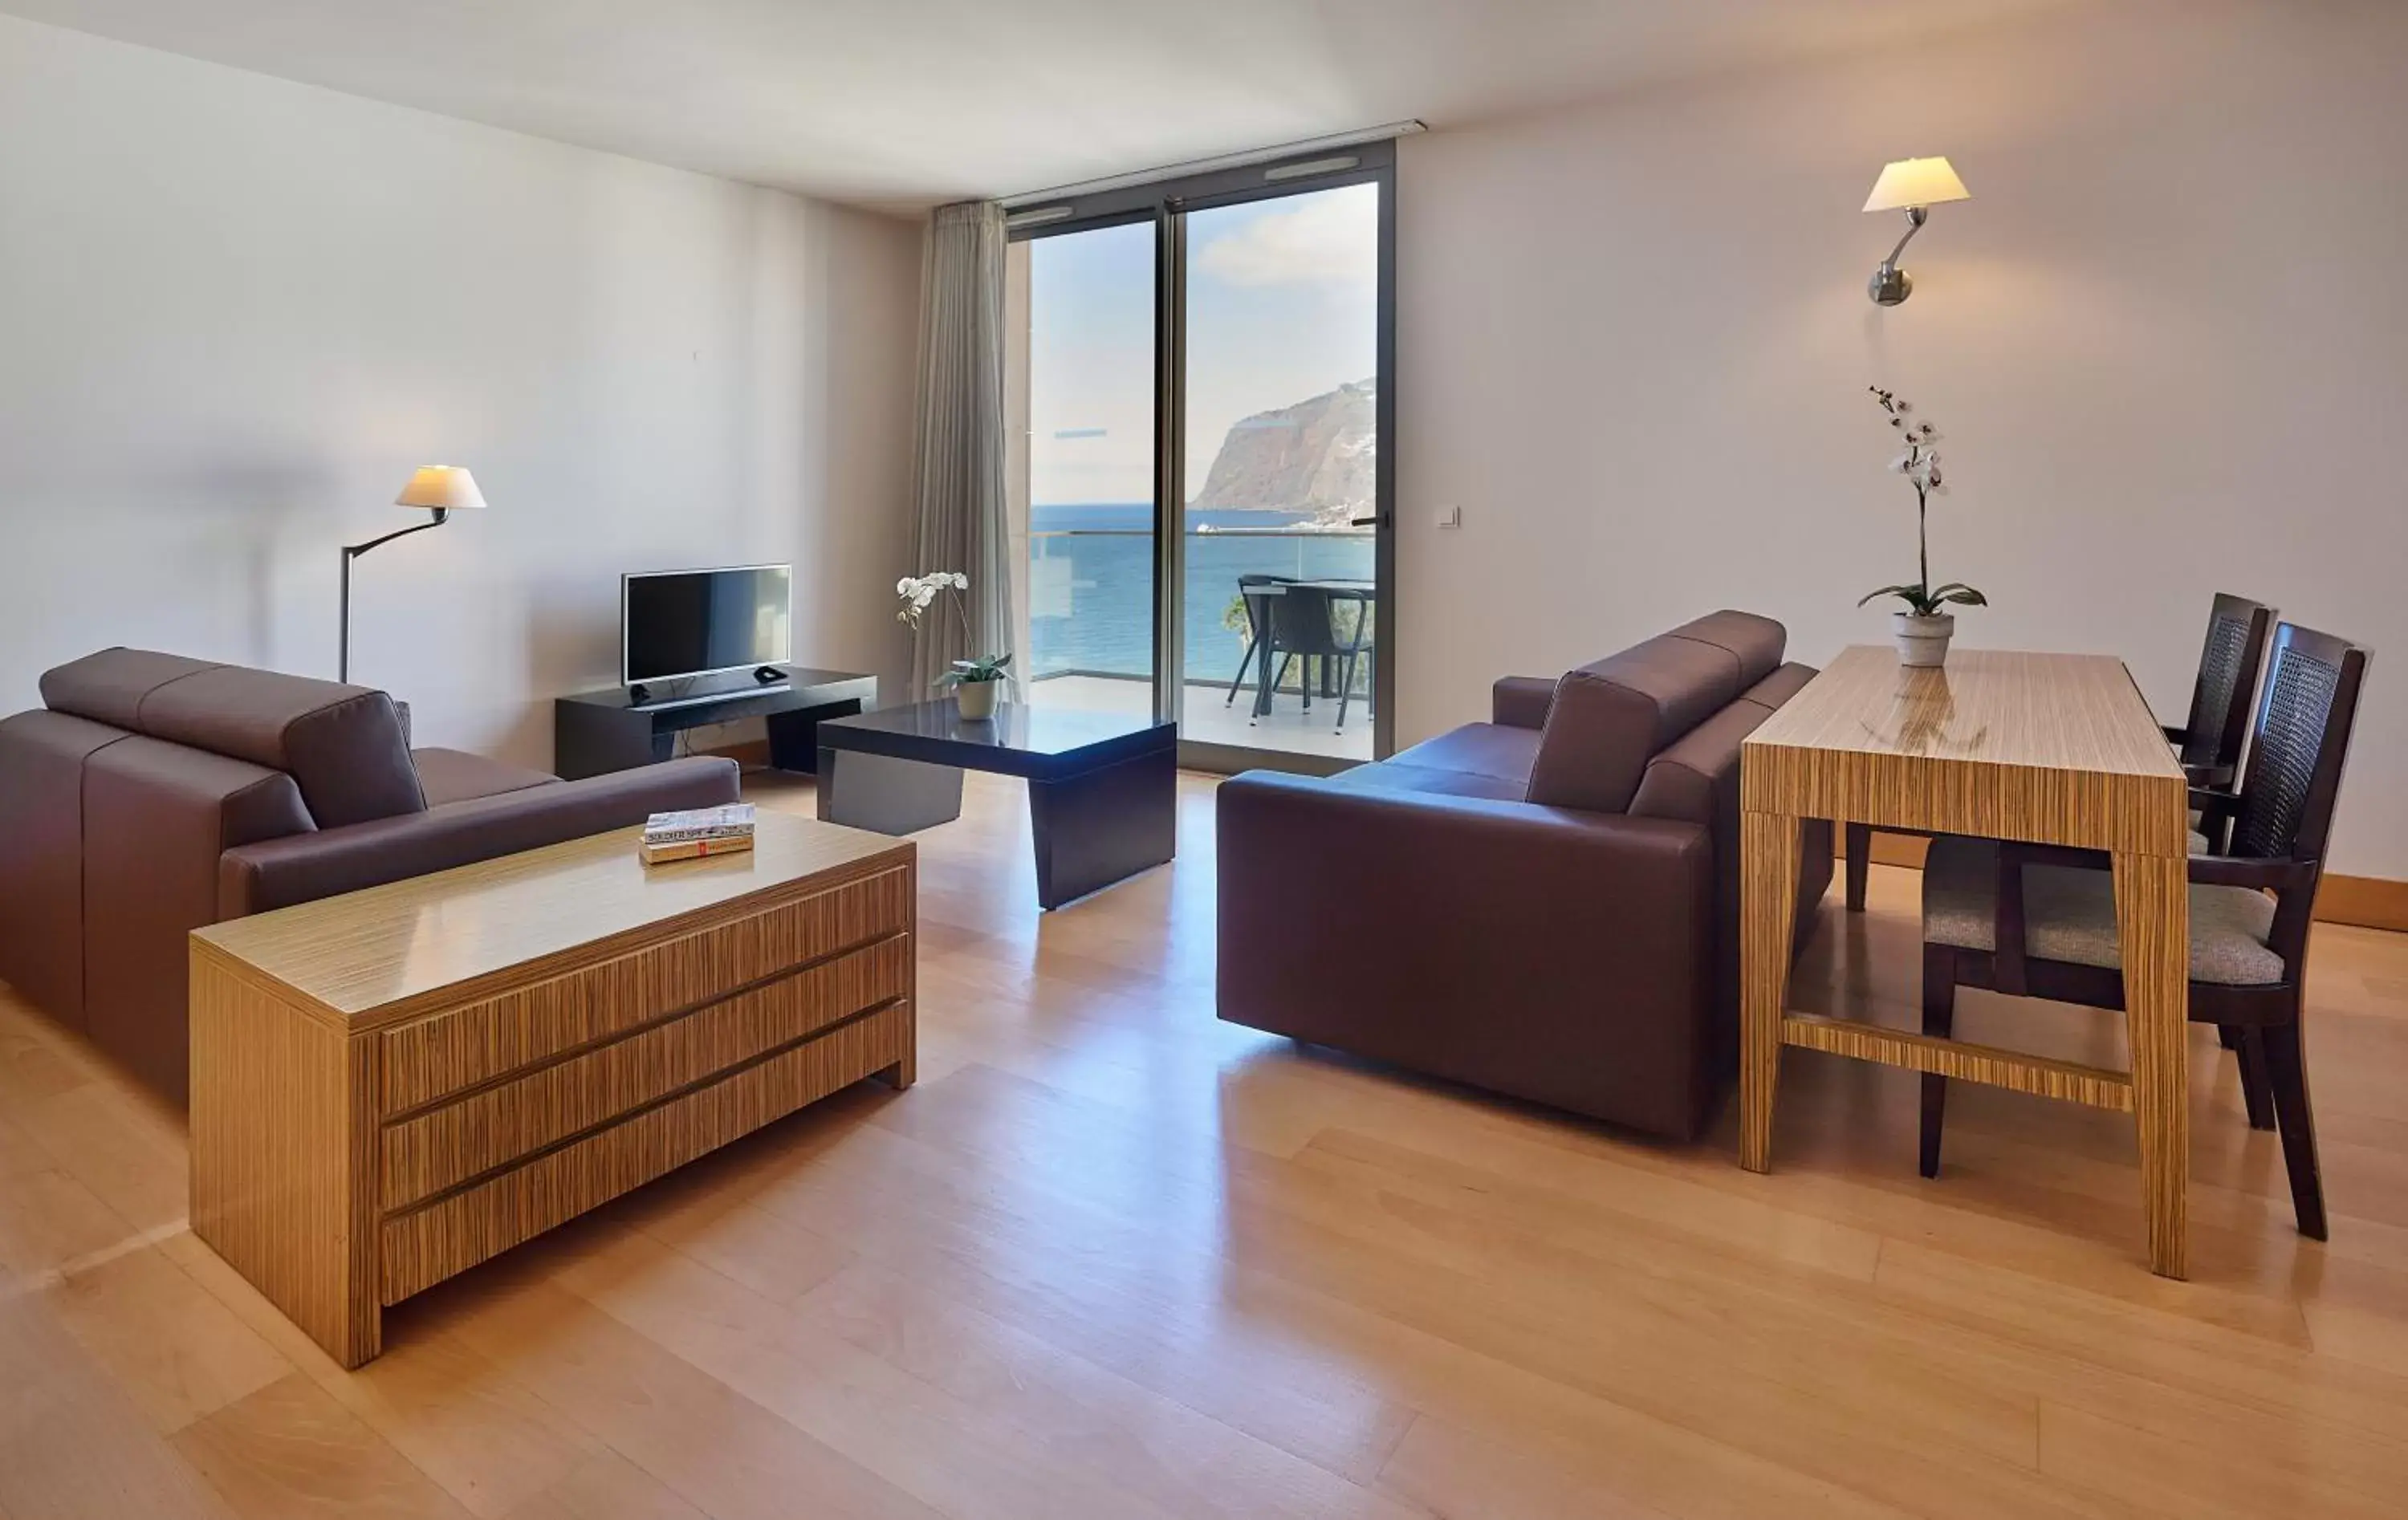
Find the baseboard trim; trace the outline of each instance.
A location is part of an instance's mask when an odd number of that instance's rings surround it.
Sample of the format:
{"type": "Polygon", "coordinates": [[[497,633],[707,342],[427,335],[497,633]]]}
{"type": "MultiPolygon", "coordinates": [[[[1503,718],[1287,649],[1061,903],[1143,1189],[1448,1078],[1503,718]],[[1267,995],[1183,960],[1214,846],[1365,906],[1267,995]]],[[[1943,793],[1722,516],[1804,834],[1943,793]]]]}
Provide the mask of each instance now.
{"type": "Polygon", "coordinates": [[[2328,872],[2323,879],[2314,914],[2317,921],[2397,931],[2408,931],[2408,881],[2343,875],[2328,872]]]}
{"type": "MultiPolygon", "coordinates": [[[[2324,876],[2314,916],[2321,922],[2408,932],[2408,882],[2387,879],[2328,873],[2324,876]]],[[[1870,859],[1877,864],[1920,870],[1929,841],[1922,837],[1876,831],[1872,836],[1870,859]]],[[[1836,853],[1842,860],[1845,855],[1845,829],[1834,830],[1836,853]]]]}

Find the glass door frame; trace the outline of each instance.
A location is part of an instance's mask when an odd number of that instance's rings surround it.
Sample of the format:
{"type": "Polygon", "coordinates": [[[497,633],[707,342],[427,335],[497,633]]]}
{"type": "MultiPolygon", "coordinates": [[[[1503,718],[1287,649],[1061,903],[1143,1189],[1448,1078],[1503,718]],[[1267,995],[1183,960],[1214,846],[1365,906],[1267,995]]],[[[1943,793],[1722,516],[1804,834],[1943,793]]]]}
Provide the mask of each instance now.
{"type": "MultiPolygon", "coordinates": [[[[1030,204],[1011,210],[1007,235],[1016,242],[1147,221],[1155,224],[1154,697],[1156,721],[1179,722],[1184,695],[1183,604],[1185,566],[1186,255],[1186,217],[1191,212],[1367,183],[1379,185],[1375,319],[1374,600],[1371,719],[1374,759],[1394,752],[1396,667],[1395,231],[1396,225],[1396,144],[1383,140],[1030,204]]],[[[1328,774],[1359,761],[1200,741],[1182,736],[1178,761],[1184,767],[1226,773],[1254,767],[1328,774]]]]}

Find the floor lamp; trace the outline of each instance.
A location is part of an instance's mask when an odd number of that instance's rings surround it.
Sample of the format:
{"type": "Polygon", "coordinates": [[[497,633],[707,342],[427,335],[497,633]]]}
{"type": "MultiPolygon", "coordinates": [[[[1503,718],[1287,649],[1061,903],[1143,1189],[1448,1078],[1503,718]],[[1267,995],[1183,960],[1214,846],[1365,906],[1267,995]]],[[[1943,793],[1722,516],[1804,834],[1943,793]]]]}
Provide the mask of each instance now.
{"type": "Polygon", "coordinates": [[[395,499],[395,505],[432,510],[432,520],[342,549],[341,579],[341,625],[337,679],[348,683],[352,560],[396,538],[442,525],[454,509],[482,509],[486,505],[469,471],[462,466],[432,466],[418,468],[395,499]]]}

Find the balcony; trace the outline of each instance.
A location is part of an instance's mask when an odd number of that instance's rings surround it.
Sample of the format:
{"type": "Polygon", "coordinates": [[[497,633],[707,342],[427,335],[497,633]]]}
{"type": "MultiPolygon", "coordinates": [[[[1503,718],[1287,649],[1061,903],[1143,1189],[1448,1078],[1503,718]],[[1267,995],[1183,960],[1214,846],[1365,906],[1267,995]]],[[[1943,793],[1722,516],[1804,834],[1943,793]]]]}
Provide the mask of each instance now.
{"type": "MultiPolygon", "coordinates": [[[[1359,659],[1342,728],[1338,723],[1339,696],[1324,694],[1320,670],[1314,669],[1311,709],[1306,710],[1302,661],[1291,661],[1267,715],[1254,715],[1257,673],[1248,667],[1245,688],[1228,699],[1247,646],[1248,620],[1238,584],[1241,575],[1265,574],[1302,580],[1369,581],[1374,576],[1374,536],[1367,531],[1197,527],[1185,533],[1184,679],[1181,707],[1182,738],[1214,744],[1362,761],[1372,757],[1372,653],[1359,659]]],[[[1154,534],[1135,528],[1074,528],[1030,533],[1026,699],[1036,705],[1131,712],[1149,710],[1154,657],[1153,600],[1154,534]]]]}

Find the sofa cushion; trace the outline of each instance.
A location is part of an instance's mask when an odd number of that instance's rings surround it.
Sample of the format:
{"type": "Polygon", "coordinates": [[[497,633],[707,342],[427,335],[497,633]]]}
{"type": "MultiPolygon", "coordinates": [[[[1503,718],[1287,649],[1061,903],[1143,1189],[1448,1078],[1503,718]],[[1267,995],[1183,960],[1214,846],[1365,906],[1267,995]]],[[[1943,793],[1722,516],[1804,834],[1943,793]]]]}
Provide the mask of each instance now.
{"type": "Polygon", "coordinates": [[[289,772],[147,736],[132,735],[92,753],[85,765],[83,782],[84,970],[86,1027],[92,1039],[159,1092],[179,1098],[184,1094],[188,1047],[186,976],[189,931],[217,921],[217,877],[223,853],[260,841],[315,834],[302,798],[289,772]]]}
{"type": "Polygon", "coordinates": [[[121,647],[102,651],[44,672],[39,681],[40,695],[49,710],[88,719],[133,732],[142,732],[139,716],[143,700],[161,686],[202,671],[217,668],[218,663],[165,653],[121,647]]]}
{"type": "Polygon", "coordinates": [[[129,737],[125,730],[63,712],[33,710],[0,719],[0,980],[77,1029],[83,1029],[84,830],[82,803],[84,769],[90,755],[129,737]]]}
{"type": "Polygon", "coordinates": [[[1676,819],[1729,829],[1735,839],[1741,745],[1744,738],[1770,717],[1770,710],[1752,702],[1735,700],[1651,757],[1626,810],[1631,815],[1676,819]]]}
{"type": "Polygon", "coordinates": [[[1353,767],[1330,779],[1340,787],[1404,791],[1519,801],[1526,789],[1530,762],[1541,736],[1533,729],[1473,723],[1401,751],[1386,761],[1353,767]]]}
{"type": "Polygon", "coordinates": [[[1490,724],[1469,724],[1397,753],[1391,762],[1424,767],[1468,772],[1526,786],[1540,736],[1537,729],[1490,724]]]}
{"type": "Polygon", "coordinates": [[[1789,663],[1779,667],[1762,680],[1742,693],[1741,699],[1757,704],[1770,710],[1778,709],[1805,687],[1818,673],[1814,667],[1796,663],[1789,663]]]}
{"type": "Polygon", "coordinates": [[[1492,686],[1492,722],[1534,730],[1542,727],[1557,682],[1548,678],[1520,676],[1500,678],[1492,686]]]}
{"type": "Polygon", "coordinates": [[[1737,661],[1737,680],[1742,690],[1766,678],[1780,665],[1785,644],[1785,628],[1775,620],[1734,609],[1722,609],[1670,630],[1668,637],[1684,638],[1723,650],[1737,661]]]}
{"type": "Polygon", "coordinates": [[[1702,619],[1565,675],[1558,683],[1533,762],[1526,800],[1543,805],[1612,812],[1626,811],[1650,761],[1658,752],[1729,704],[1740,693],[1770,673],[1780,655],[1781,625],[1745,613],[1727,612],[1702,619]]]}
{"type": "Polygon", "coordinates": [[[291,774],[318,826],[330,827],[424,810],[425,803],[394,706],[387,694],[370,689],[142,651],[114,649],[57,667],[41,680],[45,702],[54,709],[125,727],[143,735],[291,774]]]}
{"type": "Polygon", "coordinates": [[[429,810],[452,803],[561,782],[559,778],[550,773],[520,767],[466,752],[438,748],[414,750],[411,754],[429,810]]]}

